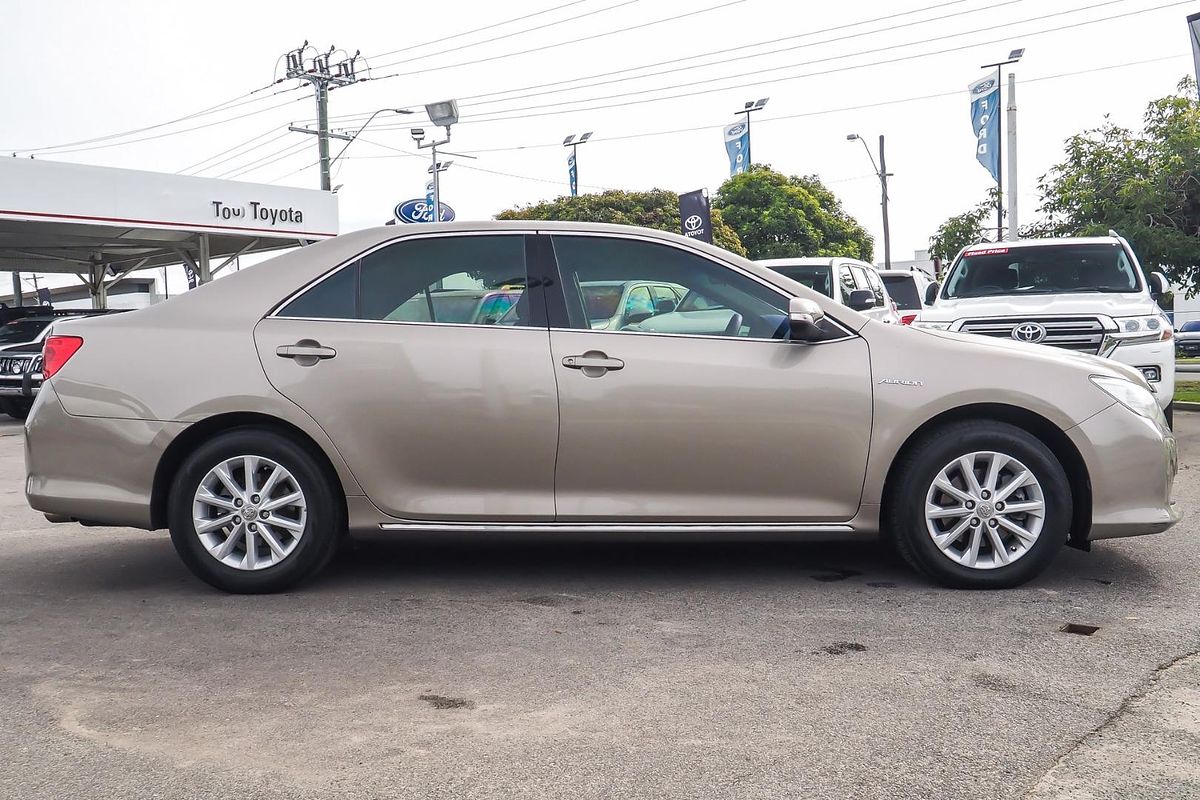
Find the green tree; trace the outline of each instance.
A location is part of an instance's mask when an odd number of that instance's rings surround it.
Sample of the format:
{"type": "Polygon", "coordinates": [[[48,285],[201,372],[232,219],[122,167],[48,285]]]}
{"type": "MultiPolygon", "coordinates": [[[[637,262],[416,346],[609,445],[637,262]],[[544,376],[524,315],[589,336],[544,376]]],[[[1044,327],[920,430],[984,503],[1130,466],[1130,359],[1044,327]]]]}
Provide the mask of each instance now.
{"type": "MultiPolygon", "coordinates": [[[[574,197],[566,196],[550,201],[503,211],[496,215],[496,219],[513,220],[549,220],[591,222],[640,226],[679,233],[681,228],[678,195],[672,191],[655,189],[647,192],[611,190],[596,194],[587,194],[574,197]]],[[[712,209],[713,244],[742,256],[746,256],[746,250],[735,232],[723,219],[720,211],[712,209]]]]}
{"type": "Polygon", "coordinates": [[[945,221],[929,239],[929,256],[939,258],[948,265],[963,248],[975,243],[993,239],[996,231],[993,222],[996,206],[997,189],[990,189],[988,199],[982,201],[970,210],[945,221]]]}
{"type": "Polygon", "coordinates": [[[1134,131],[1109,122],[1067,139],[1065,160],[1051,169],[1039,185],[1045,219],[1029,228],[1035,235],[1066,236],[1101,235],[1113,228],[1128,239],[1147,269],[1162,269],[1174,282],[1185,287],[1190,297],[1200,291],[1197,267],[1200,263],[1200,105],[1197,101],[1195,83],[1189,78],[1180,83],[1177,93],[1148,103],[1142,130],[1134,131]]]}
{"type": "Polygon", "coordinates": [[[861,225],[845,212],[838,198],[814,176],[786,176],[765,165],[753,165],[748,171],[730,178],[718,190],[714,203],[754,259],[802,256],[847,256],[869,261],[873,258],[873,240],[861,225]]]}

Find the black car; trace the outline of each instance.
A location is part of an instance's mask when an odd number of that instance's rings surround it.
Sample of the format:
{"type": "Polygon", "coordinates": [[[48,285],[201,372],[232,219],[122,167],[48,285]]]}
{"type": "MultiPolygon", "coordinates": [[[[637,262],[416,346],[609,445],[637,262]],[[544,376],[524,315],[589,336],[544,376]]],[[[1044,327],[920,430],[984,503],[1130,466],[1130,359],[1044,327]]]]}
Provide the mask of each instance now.
{"type": "Polygon", "coordinates": [[[28,414],[34,399],[41,386],[42,343],[40,342],[8,348],[0,351],[0,412],[17,419],[24,419],[28,414]]]}
{"type": "Polygon", "coordinates": [[[1184,357],[1192,357],[1200,355],[1200,320],[1185,321],[1175,332],[1175,343],[1177,356],[1184,357]]]}

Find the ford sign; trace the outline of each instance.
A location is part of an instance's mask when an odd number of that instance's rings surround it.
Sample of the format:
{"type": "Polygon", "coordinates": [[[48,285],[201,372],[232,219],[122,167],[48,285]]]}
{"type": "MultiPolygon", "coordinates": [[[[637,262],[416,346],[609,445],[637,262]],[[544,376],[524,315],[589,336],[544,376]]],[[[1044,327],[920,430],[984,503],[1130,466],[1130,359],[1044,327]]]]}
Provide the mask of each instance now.
{"type": "MultiPolygon", "coordinates": [[[[423,198],[418,198],[405,201],[397,205],[394,210],[395,217],[403,223],[422,223],[431,222],[433,218],[432,206],[423,198]]],[[[440,205],[441,217],[441,222],[452,222],[455,218],[455,211],[443,201],[440,205]]]]}

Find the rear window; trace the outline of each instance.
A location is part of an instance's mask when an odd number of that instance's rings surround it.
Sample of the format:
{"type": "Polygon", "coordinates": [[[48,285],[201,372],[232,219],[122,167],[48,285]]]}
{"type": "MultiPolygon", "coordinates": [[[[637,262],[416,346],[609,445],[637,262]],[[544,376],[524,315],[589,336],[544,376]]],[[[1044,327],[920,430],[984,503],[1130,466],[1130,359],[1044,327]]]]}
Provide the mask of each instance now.
{"type": "Polygon", "coordinates": [[[780,274],[828,297],[833,298],[832,279],[832,270],[830,266],[804,266],[797,265],[793,266],[775,266],[770,268],[780,274]]]}
{"type": "Polygon", "coordinates": [[[901,310],[918,310],[922,308],[922,304],[914,277],[905,274],[895,275],[880,273],[881,278],[886,286],[889,294],[901,310]]]}

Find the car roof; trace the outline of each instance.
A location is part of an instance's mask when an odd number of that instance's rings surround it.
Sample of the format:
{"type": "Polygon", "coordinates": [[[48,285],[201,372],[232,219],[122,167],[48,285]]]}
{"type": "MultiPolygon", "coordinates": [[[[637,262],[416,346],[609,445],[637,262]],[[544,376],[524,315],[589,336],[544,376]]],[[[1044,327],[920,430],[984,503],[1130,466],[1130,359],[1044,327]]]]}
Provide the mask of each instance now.
{"type": "Polygon", "coordinates": [[[831,267],[838,264],[844,264],[875,269],[873,265],[855,258],[845,257],[798,257],[794,258],[785,258],[757,260],[753,263],[770,268],[785,266],[820,266],[831,267]]]}

